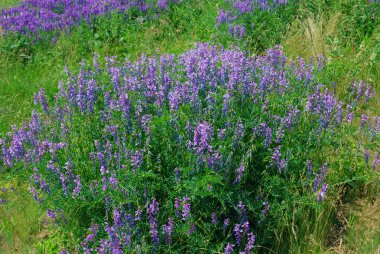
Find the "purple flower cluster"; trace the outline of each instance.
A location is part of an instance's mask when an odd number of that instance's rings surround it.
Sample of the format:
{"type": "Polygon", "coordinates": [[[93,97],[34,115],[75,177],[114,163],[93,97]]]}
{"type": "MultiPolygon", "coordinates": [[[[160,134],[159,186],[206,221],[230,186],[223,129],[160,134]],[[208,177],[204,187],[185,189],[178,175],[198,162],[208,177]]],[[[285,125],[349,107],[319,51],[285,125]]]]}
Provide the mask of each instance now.
{"type": "Polygon", "coordinates": [[[150,233],[152,240],[155,244],[158,244],[159,242],[158,231],[158,227],[157,220],[156,216],[159,210],[159,205],[155,198],[154,197],[151,204],[149,204],[147,211],[150,227],[150,233]]]}
{"type": "Polygon", "coordinates": [[[32,35],[42,31],[68,30],[82,21],[86,21],[89,25],[95,17],[109,14],[112,12],[124,13],[131,8],[137,8],[141,11],[146,11],[153,8],[158,8],[164,11],[168,6],[169,2],[177,3],[177,1],[163,0],[152,1],[146,0],[133,0],[129,1],[119,0],[83,0],[79,1],[71,0],[23,0],[18,6],[7,9],[2,9],[0,15],[0,25],[5,33],[15,32],[27,35],[32,35]]]}
{"type": "Polygon", "coordinates": [[[355,103],[355,104],[361,100],[363,100],[366,102],[374,96],[375,96],[376,91],[371,89],[370,85],[366,84],[365,82],[361,80],[362,81],[352,83],[350,90],[351,90],[351,94],[350,95],[352,99],[353,103],[355,103]]]}
{"type": "Polygon", "coordinates": [[[281,159],[281,155],[280,148],[282,147],[278,146],[274,148],[274,152],[272,156],[273,163],[277,169],[278,169],[281,174],[282,172],[286,165],[286,163],[285,159],[281,159]]]}
{"type": "MultiPolygon", "coordinates": [[[[319,131],[327,129],[331,126],[341,125],[343,116],[342,102],[337,100],[334,94],[330,92],[327,88],[322,92],[323,85],[319,85],[314,94],[308,96],[308,99],[306,105],[306,110],[309,111],[318,117],[319,125],[319,131]]],[[[347,111],[349,111],[349,107],[347,105],[347,111]]],[[[348,117],[351,118],[352,116],[348,117]]]]}
{"type": "Polygon", "coordinates": [[[172,236],[171,238],[174,228],[174,223],[172,218],[169,218],[168,223],[165,225],[163,225],[163,231],[165,235],[165,239],[167,243],[167,244],[171,245],[172,241],[172,236]]]}
{"type": "MultiPolygon", "coordinates": [[[[246,243],[244,247],[244,251],[240,253],[248,254],[250,253],[254,246],[256,236],[252,231],[251,233],[250,225],[248,221],[243,222],[245,223],[239,224],[235,224],[233,231],[236,243],[239,246],[243,244],[244,239],[246,243]]],[[[228,243],[225,249],[225,253],[232,253],[234,244],[233,246],[229,243],[228,243]]]]}
{"type": "MultiPolygon", "coordinates": [[[[244,24],[236,24],[235,22],[239,17],[250,13],[254,13],[258,11],[264,11],[274,9],[287,4],[289,0],[275,0],[271,1],[267,0],[227,0],[228,8],[227,10],[221,8],[215,20],[215,26],[218,27],[224,24],[229,24],[228,29],[229,35],[237,39],[242,39],[246,34],[246,29],[244,24]]],[[[252,22],[252,28],[254,28],[254,24],[252,22]]]]}
{"type": "Polygon", "coordinates": [[[175,207],[177,216],[181,216],[183,221],[186,221],[189,217],[190,215],[191,205],[188,201],[190,200],[187,196],[181,199],[179,198],[175,198],[174,207],[175,207]],[[181,210],[182,207],[182,212],[181,210]]]}
{"type": "Polygon", "coordinates": [[[326,195],[326,192],[328,188],[328,184],[325,183],[325,180],[327,172],[327,163],[324,163],[320,169],[320,172],[315,174],[315,177],[312,188],[312,192],[316,192],[320,185],[321,187],[321,188],[317,195],[317,200],[319,203],[322,202],[326,195]]]}

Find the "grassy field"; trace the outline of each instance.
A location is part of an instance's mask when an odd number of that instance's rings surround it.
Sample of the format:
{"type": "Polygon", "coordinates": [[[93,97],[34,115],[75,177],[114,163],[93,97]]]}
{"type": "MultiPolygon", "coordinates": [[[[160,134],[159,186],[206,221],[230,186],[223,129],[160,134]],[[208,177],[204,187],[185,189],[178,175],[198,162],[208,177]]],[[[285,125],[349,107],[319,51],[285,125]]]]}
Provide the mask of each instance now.
{"type": "MultiPolygon", "coordinates": [[[[134,60],[144,53],[149,56],[166,53],[180,54],[185,52],[199,42],[209,42],[229,47],[236,45],[250,54],[262,55],[264,48],[270,48],[278,44],[283,45],[284,51],[289,58],[295,59],[299,56],[308,59],[323,54],[327,61],[325,71],[335,84],[337,95],[343,97],[351,81],[363,79],[374,87],[377,93],[372,101],[361,109],[374,115],[380,115],[380,22],[367,17],[360,11],[365,1],[296,1],[295,7],[287,9],[288,13],[277,13],[255,18],[256,33],[248,36],[245,42],[231,41],[227,31],[215,27],[214,21],[218,10],[224,1],[211,0],[205,1],[186,1],[164,13],[156,19],[142,21],[138,18],[131,18],[125,21],[118,15],[98,19],[95,26],[90,28],[85,24],[75,28],[69,33],[61,33],[57,35],[47,34],[44,40],[34,43],[20,36],[3,37],[0,42],[0,137],[12,130],[12,125],[20,126],[25,120],[30,118],[33,107],[33,94],[43,87],[50,100],[58,90],[57,83],[65,78],[65,65],[76,72],[82,59],[92,61],[93,53],[97,51],[102,57],[116,55],[120,59],[128,58],[134,60]]],[[[327,216],[326,220],[321,220],[321,229],[309,236],[309,242],[300,249],[299,242],[295,242],[293,253],[308,249],[315,253],[378,253],[380,241],[380,206],[378,178],[374,178],[365,183],[364,194],[360,196],[356,191],[346,203],[332,205],[318,216],[327,216]],[[321,231],[327,239],[327,244],[321,244],[319,238],[321,231]]],[[[0,198],[9,201],[0,205],[0,253],[48,253],[53,250],[58,251],[57,242],[63,241],[59,230],[46,216],[46,211],[40,208],[27,191],[28,187],[23,177],[18,177],[17,173],[4,172],[0,180],[0,187],[5,188],[14,187],[12,191],[0,192],[0,198]]],[[[0,8],[6,8],[14,5],[17,1],[1,0],[0,8]]]]}

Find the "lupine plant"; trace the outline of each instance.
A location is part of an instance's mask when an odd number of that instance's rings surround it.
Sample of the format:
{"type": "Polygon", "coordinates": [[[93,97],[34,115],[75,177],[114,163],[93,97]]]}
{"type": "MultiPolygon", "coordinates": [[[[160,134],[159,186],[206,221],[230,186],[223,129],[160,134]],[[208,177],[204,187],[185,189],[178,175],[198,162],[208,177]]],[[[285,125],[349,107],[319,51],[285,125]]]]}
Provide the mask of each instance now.
{"type": "Polygon", "coordinates": [[[120,61],[115,57],[108,57],[102,60],[96,53],[92,64],[81,62],[79,74],[75,75],[66,69],[67,79],[59,83],[59,92],[52,98],[48,98],[43,89],[35,95],[36,108],[29,121],[0,140],[0,166],[3,171],[16,171],[29,175],[30,192],[38,203],[47,209],[48,216],[59,226],[71,229],[81,239],[77,249],[84,253],[212,253],[249,253],[262,250],[259,246],[271,248],[277,223],[285,211],[282,203],[297,202],[304,206],[323,206],[324,200],[339,190],[340,182],[347,182],[376,172],[380,162],[379,154],[374,150],[379,141],[380,117],[361,115],[360,108],[374,96],[374,91],[365,82],[354,82],[347,100],[340,100],[328,84],[319,84],[319,76],[324,74],[324,57],[307,62],[302,59],[291,61],[284,54],[280,46],[268,50],[263,55],[252,57],[237,49],[228,50],[216,45],[199,44],[194,48],[181,55],[142,56],[135,61],[120,61]],[[361,146],[342,144],[342,134],[361,137],[361,146]],[[333,153],[334,159],[323,155],[333,153]],[[357,127],[353,122],[361,122],[357,127]]]}

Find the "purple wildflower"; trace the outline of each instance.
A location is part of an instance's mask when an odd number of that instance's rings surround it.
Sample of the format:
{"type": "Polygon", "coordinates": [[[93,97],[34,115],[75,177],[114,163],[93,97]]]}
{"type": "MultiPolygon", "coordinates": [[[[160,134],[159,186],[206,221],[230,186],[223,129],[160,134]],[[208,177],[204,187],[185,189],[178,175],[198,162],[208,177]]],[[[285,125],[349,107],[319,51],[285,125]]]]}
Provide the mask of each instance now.
{"type": "Polygon", "coordinates": [[[347,112],[346,119],[348,123],[352,123],[351,122],[353,118],[353,114],[351,105],[347,105],[347,112]]]}
{"type": "Polygon", "coordinates": [[[199,123],[196,127],[194,131],[194,134],[193,141],[189,143],[193,146],[193,148],[196,152],[198,154],[202,154],[208,152],[212,152],[212,147],[210,143],[212,139],[213,133],[213,127],[206,122],[202,122],[204,123],[199,123]]]}
{"type": "Polygon", "coordinates": [[[82,188],[81,181],[80,182],[80,177],[81,176],[77,175],[74,181],[74,182],[76,185],[75,190],[74,188],[73,194],[72,194],[74,198],[77,197],[82,188]]]}
{"type": "Polygon", "coordinates": [[[228,218],[226,218],[223,223],[223,229],[225,229],[229,226],[230,222],[230,219],[228,218]]]}
{"type": "Polygon", "coordinates": [[[188,203],[189,199],[187,196],[183,198],[182,203],[182,218],[184,221],[189,218],[190,214],[191,205],[192,204],[188,203]]]}
{"type": "Polygon", "coordinates": [[[213,225],[216,225],[218,223],[217,216],[215,212],[214,211],[211,215],[211,220],[213,225]]]}
{"type": "Polygon", "coordinates": [[[238,183],[240,182],[243,175],[244,169],[245,171],[245,167],[242,162],[241,164],[240,162],[240,166],[236,169],[236,177],[234,183],[238,183]]]}
{"type": "Polygon", "coordinates": [[[367,115],[363,114],[361,117],[361,128],[364,128],[365,123],[369,120],[369,117],[367,115]]]}
{"type": "Polygon", "coordinates": [[[229,243],[228,243],[225,249],[224,254],[229,254],[233,253],[233,246],[235,245],[233,245],[229,243]]]}
{"type": "Polygon", "coordinates": [[[118,228],[119,227],[122,225],[122,221],[121,214],[119,210],[120,209],[115,208],[113,212],[113,214],[114,226],[118,228]]]}
{"type": "Polygon", "coordinates": [[[248,241],[245,247],[245,253],[247,254],[251,253],[250,252],[254,247],[255,240],[255,236],[252,232],[250,233],[249,233],[248,237],[248,241]]]}
{"type": "Polygon", "coordinates": [[[168,222],[167,224],[163,226],[163,231],[165,235],[165,237],[167,244],[171,245],[172,241],[171,236],[173,232],[174,227],[174,223],[172,218],[169,218],[168,222]]]}
{"type": "Polygon", "coordinates": [[[324,183],[323,182],[322,187],[319,193],[318,192],[317,200],[320,204],[322,202],[325,197],[328,186],[328,184],[324,183]]]}
{"type": "Polygon", "coordinates": [[[158,224],[156,216],[159,210],[159,205],[155,198],[154,197],[152,201],[148,206],[147,212],[150,226],[150,231],[149,231],[153,242],[157,245],[159,243],[158,228],[158,224]]]}
{"type": "Polygon", "coordinates": [[[242,240],[242,234],[243,230],[241,229],[241,225],[239,224],[235,224],[235,226],[233,230],[235,237],[235,239],[238,245],[240,245],[242,240]]]}
{"type": "Polygon", "coordinates": [[[176,210],[176,215],[179,216],[180,216],[180,212],[181,202],[180,198],[175,198],[174,205],[174,206],[176,210]]]}

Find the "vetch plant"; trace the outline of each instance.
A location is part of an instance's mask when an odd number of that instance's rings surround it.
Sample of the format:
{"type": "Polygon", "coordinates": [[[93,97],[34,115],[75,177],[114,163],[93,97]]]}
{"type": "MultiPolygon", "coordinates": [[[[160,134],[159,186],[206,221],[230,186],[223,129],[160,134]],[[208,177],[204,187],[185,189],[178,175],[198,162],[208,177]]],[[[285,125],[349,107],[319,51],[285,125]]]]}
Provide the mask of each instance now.
{"type": "Polygon", "coordinates": [[[59,83],[59,92],[52,98],[48,98],[42,89],[35,97],[37,107],[29,121],[0,140],[0,166],[2,171],[17,171],[29,177],[30,192],[58,225],[74,233],[79,240],[77,244],[83,253],[168,252],[190,252],[199,253],[203,251],[231,253],[236,252],[251,253],[256,244],[272,248],[279,221],[291,220],[290,212],[284,204],[296,202],[302,208],[321,207],[340,190],[340,185],[373,174],[380,163],[378,154],[373,149],[379,141],[379,118],[365,111],[365,118],[358,113],[360,107],[372,98],[340,100],[330,89],[329,84],[321,84],[318,77],[324,75],[322,62],[290,61],[284,54],[280,46],[268,50],[262,55],[251,57],[237,49],[229,49],[207,44],[199,44],[182,55],[142,56],[135,61],[126,60],[120,63],[116,57],[108,57],[102,60],[96,55],[92,66],[82,62],[77,76],[67,70],[67,79],[59,83]],[[357,143],[344,144],[343,135],[362,136],[363,151],[356,149],[357,143]],[[330,151],[334,152],[334,158],[322,155],[330,151]],[[352,123],[362,121],[362,126],[352,123]],[[364,156],[354,156],[361,151],[364,156]]]}

